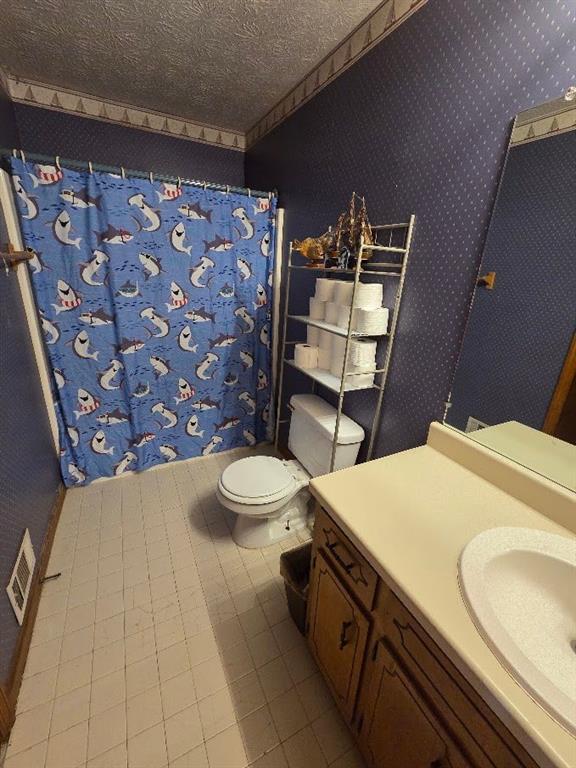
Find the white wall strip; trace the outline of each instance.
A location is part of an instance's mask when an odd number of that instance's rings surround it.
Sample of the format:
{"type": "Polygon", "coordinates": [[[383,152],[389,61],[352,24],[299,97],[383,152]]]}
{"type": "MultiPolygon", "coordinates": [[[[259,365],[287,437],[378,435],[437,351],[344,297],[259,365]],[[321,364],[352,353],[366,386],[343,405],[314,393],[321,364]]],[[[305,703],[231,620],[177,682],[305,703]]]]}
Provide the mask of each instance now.
{"type": "MultiPolygon", "coordinates": [[[[36,305],[32,291],[31,283],[27,263],[24,262],[13,268],[16,272],[28,325],[31,340],[53,439],[56,452],[59,455],[59,435],[58,428],[51,390],[51,381],[36,305]]],[[[16,250],[23,250],[24,246],[16,213],[9,174],[0,168],[0,206],[4,216],[9,239],[16,250]]]]}

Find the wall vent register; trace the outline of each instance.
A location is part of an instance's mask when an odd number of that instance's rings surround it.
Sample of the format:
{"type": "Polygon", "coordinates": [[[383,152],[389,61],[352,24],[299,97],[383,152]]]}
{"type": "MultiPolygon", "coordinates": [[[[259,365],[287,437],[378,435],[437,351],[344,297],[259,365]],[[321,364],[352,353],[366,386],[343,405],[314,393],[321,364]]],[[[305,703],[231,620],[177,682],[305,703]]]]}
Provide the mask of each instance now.
{"type": "Polygon", "coordinates": [[[8,596],[19,624],[22,625],[29,597],[36,560],[29,531],[26,528],[21,544],[13,571],[11,575],[7,589],[8,596]]]}

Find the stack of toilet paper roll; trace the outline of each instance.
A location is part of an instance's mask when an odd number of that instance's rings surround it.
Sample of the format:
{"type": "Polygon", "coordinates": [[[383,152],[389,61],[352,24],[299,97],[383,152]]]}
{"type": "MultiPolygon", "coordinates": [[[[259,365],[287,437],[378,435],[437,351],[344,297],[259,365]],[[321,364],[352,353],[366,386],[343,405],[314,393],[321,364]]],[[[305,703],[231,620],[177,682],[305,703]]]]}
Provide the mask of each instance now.
{"type": "MultiPolygon", "coordinates": [[[[364,387],[371,386],[374,382],[374,374],[369,372],[376,368],[376,342],[351,339],[348,356],[347,373],[353,373],[357,375],[347,377],[349,384],[353,387],[364,387]]],[[[332,356],[330,368],[330,372],[338,378],[342,378],[344,371],[344,359],[346,343],[346,338],[334,336],[332,340],[332,356]]]]}
{"type": "Polygon", "coordinates": [[[294,361],[297,366],[304,369],[313,369],[318,367],[318,348],[319,347],[303,343],[295,345],[294,361]]]}
{"type": "Polygon", "coordinates": [[[340,306],[338,312],[337,326],[347,329],[350,318],[350,312],[352,309],[351,327],[353,331],[368,335],[381,335],[387,332],[389,316],[389,312],[388,308],[380,307],[369,309],[357,307],[353,308],[349,306],[340,306]]]}

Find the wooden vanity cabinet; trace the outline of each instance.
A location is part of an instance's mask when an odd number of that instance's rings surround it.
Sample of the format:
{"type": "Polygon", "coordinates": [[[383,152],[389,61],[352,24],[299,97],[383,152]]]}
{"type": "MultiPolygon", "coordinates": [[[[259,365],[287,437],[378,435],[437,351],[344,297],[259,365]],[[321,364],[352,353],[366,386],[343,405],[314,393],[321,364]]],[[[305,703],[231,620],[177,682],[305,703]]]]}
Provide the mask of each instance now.
{"type": "Polygon", "coordinates": [[[364,658],[370,622],[364,612],[341,584],[322,551],[318,551],[313,564],[309,602],[308,625],[308,641],[315,658],[330,686],[341,711],[351,720],[353,716],[359,680],[364,658]]]}
{"type": "Polygon", "coordinates": [[[324,510],[317,506],[312,552],[311,578],[307,620],[307,634],[309,646],[370,768],[534,768],[538,766],[454,666],[408,610],[379,577],[371,566],[324,510]]]}

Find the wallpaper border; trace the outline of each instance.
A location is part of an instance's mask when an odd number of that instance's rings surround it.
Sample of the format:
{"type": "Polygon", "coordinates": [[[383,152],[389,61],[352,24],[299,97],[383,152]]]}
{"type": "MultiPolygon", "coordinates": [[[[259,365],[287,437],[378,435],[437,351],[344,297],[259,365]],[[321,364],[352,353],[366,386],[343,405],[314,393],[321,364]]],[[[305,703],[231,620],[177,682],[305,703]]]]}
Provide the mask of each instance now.
{"type": "Polygon", "coordinates": [[[305,77],[294,87],[262,118],[246,133],[246,149],[250,148],[274,128],[285,120],[300,107],[316,95],[410,17],[414,13],[426,4],[428,0],[386,0],[376,9],[305,77]]]}
{"type": "Polygon", "coordinates": [[[345,71],[429,1],[427,0],[384,0],[369,16],[295,86],[246,133],[200,123],[165,113],[148,110],[124,103],[96,97],[92,95],[19,77],[0,68],[0,79],[11,99],[16,102],[104,121],[179,138],[243,152],[252,146],[345,71]]]}
{"type": "Polygon", "coordinates": [[[6,90],[12,101],[56,111],[79,115],[84,117],[171,136],[175,138],[208,144],[241,152],[245,151],[245,133],[238,132],[198,123],[163,113],[146,110],[122,103],[98,98],[87,94],[16,77],[3,71],[2,78],[6,90]]]}
{"type": "Polygon", "coordinates": [[[516,146],[571,131],[576,130],[576,99],[566,96],[524,111],[518,114],[511,137],[510,146],[516,146]]]}

